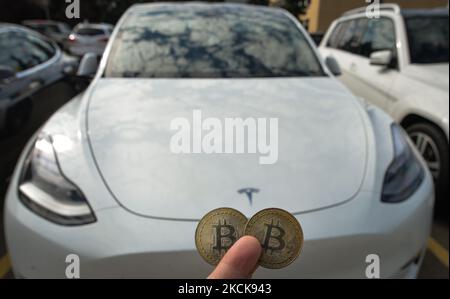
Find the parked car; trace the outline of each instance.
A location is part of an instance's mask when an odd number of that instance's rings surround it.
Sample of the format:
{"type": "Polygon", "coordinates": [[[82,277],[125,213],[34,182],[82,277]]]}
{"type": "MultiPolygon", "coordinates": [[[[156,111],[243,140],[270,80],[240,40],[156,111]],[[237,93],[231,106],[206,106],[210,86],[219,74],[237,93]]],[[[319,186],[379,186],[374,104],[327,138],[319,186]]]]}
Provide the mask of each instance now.
{"type": "Polygon", "coordinates": [[[439,197],[447,201],[449,175],[449,70],[448,9],[416,10],[401,10],[398,5],[381,5],[380,19],[368,19],[365,14],[365,8],[350,11],[334,22],[330,28],[320,47],[322,54],[337,59],[343,71],[342,81],[357,95],[386,111],[399,123],[404,127],[426,161],[433,175],[439,197]]]}
{"type": "Polygon", "coordinates": [[[75,72],[77,67],[77,60],[73,57],[68,56],[62,52],[56,44],[38,33],[21,26],[3,23],[0,24],[0,131],[4,131],[9,134],[16,132],[22,126],[29,116],[31,109],[31,98],[38,91],[44,88],[52,88],[53,83],[75,72]]]}
{"type": "MultiPolygon", "coordinates": [[[[125,12],[113,34],[94,79],[84,94],[78,96],[52,116],[25,148],[13,175],[6,198],[5,217],[6,240],[15,276],[28,278],[65,277],[65,258],[70,254],[78,254],[82,277],[203,278],[213,269],[197,254],[194,238],[197,222],[210,210],[224,206],[235,208],[249,217],[264,208],[277,207],[291,212],[302,224],[305,240],[301,257],[282,270],[257,269],[255,278],[365,277],[367,254],[377,254],[382,262],[381,277],[415,277],[423,259],[430,230],[434,198],[432,178],[423,160],[403,131],[388,115],[375,107],[362,105],[354,95],[333,76],[340,73],[330,58],[322,62],[311,38],[298,21],[285,10],[267,7],[232,4],[192,4],[135,4],[125,12]],[[181,117],[191,119],[194,110],[201,110],[203,117],[278,119],[278,163],[261,165],[253,154],[175,154],[170,147],[172,121],[181,117]],[[240,190],[249,186],[260,189],[250,202],[240,190]]],[[[79,74],[84,75],[95,72],[95,57],[89,56],[80,65],[79,74]]]]}
{"type": "Polygon", "coordinates": [[[54,21],[50,20],[27,20],[22,22],[23,25],[42,34],[42,35],[46,36],[58,44],[62,48],[64,48],[69,36],[71,32],[71,29],[69,25],[63,22],[54,21]]]}
{"type": "Polygon", "coordinates": [[[113,25],[105,24],[81,23],[76,26],[73,31],[69,36],[69,50],[73,55],[82,56],[88,53],[94,53],[100,57],[103,53],[106,45],[109,39],[113,29],[113,25]]]}

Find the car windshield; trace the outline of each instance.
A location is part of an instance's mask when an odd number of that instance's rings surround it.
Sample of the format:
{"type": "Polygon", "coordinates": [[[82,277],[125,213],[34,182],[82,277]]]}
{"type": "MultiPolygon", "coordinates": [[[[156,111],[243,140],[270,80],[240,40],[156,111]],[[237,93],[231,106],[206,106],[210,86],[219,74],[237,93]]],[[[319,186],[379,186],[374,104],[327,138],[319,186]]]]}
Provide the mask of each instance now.
{"type": "Polygon", "coordinates": [[[60,31],[58,26],[57,25],[47,24],[37,24],[35,25],[31,25],[30,28],[31,28],[45,34],[59,33],[60,31]]]}
{"type": "Polygon", "coordinates": [[[406,18],[406,25],[408,33],[411,63],[421,64],[444,63],[449,62],[449,43],[448,36],[449,32],[448,17],[441,16],[439,17],[434,16],[430,17],[421,16],[419,17],[410,17],[406,18]]]}
{"type": "Polygon", "coordinates": [[[59,29],[60,27],[61,32],[65,33],[69,33],[71,32],[71,28],[69,27],[70,26],[64,23],[60,23],[59,29]]]}
{"type": "Polygon", "coordinates": [[[79,35],[91,36],[102,35],[104,34],[104,31],[100,29],[94,28],[82,27],[84,28],[79,28],[75,29],[75,33],[79,35]]]}
{"type": "Polygon", "coordinates": [[[316,55],[304,35],[290,19],[282,13],[265,10],[238,8],[230,6],[203,6],[191,7],[184,6],[175,8],[165,8],[143,12],[132,12],[121,27],[114,41],[105,72],[105,77],[185,78],[217,78],[262,77],[321,76],[325,75],[316,55]]]}

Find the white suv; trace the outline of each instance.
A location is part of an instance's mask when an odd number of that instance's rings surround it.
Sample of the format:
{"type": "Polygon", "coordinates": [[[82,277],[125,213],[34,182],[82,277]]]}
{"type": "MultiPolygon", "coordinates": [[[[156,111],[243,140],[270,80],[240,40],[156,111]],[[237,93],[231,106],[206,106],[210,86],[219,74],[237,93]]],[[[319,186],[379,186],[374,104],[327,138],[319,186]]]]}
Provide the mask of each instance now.
{"type": "Polygon", "coordinates": [[[81,23],[74,27],[73,32],[69,35],[68,40],[70,53],[77,56],[82,56],[88,53],[92,53],[98,56],[102,55],[113,30],[113,26],[109,24],[99,24],[85,23],[81,23]]]}
{"type": "Polygon", "coordinates": [[[349,11],[331,25],[320,46],[322,56],[335,58],[340,64],[342,71],[341,81],[357,95],[366,101],[382,108],[404,127],[424,157],[436,181],[436,192],[444,197],[448,189],[449,139],[449,72],[448,9],[420,10],[402,10],[398,5],[380,5],[380,18],[370,18],[366,17],[366,8],[349,11]]]}

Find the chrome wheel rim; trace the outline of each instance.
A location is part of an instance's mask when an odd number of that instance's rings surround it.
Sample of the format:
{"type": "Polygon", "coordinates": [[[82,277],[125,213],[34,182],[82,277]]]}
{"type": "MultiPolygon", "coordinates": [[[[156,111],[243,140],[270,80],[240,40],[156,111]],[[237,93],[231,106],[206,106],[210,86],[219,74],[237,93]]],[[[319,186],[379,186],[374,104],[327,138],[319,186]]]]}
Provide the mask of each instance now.
{"type": "Polygon", "coordinates": [[[438,180],[440,175],[441,169],[441,159],[437,144],[430,136],[424,133],[420,132],[411,132],[409,135],[419,152],[421,154],[429,168],[434,179],[438,180]]]}

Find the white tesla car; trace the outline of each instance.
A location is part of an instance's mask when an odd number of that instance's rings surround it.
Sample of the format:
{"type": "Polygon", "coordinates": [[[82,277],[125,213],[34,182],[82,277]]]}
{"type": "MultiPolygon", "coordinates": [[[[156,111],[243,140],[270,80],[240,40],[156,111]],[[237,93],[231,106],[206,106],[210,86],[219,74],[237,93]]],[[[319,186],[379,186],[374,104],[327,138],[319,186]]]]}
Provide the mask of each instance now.
{"type": "MultiPolygon", "coordinates": [[[[250,217],[259,210],[270,207],[282,208],[294,214],[303,226],[305,242],[301,256],[290,266],[281,270],[258,269],[255,278],[366,278],[367,257],[375,253],[380,258],[380,277],[416,277],[421,263],[429,234],[434,200],[432,178],[423,161],[403,131],[380,109],[363,105],[333,76],[340,72],[331,58],[323,62],[302,26],[284,10],[233,4],[147,4],[133,6],[124,14],[113,34],[94,80],[86,92],[71,101],[53,116],[27,145],[18,163],[7,194],[5,212],[6,240],[15,276],[27,278],[65,277],[66,257],[71,254],[79,255],[81,278],[105,277],[124,278],[204,278],[212,269],[195,250],[194,234],[198,221],[206,212],[219,207],[232,207],[250,217]],[[171,141],[175,133],[170,126],[174,119],[191,120],[199,110],[204,118],[278,119],[278,157],[270,164],[260,164],[256,153],[175,153],[171,148],[171,141]],[[242,192],[243,188],[260,189],[251,200],[242,192]]],[[[86,74],[94,69],[93,55],[82,60],[79,73],[86,74]]],[[[246,140],[237,138],[236,147],[246,140]]]]}

